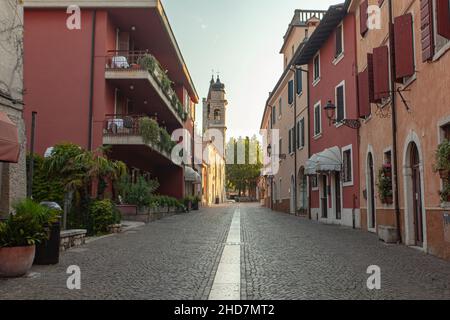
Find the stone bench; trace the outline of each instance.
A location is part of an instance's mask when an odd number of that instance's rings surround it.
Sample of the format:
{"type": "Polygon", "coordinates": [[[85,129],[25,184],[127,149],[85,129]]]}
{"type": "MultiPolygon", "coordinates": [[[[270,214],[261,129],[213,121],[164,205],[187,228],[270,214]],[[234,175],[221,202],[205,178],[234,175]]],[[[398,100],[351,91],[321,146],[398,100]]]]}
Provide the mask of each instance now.
{"type": "Polygon", "coordinates": [[[397,230],[395,227],[389,226],[380,225],[379,227],[378,225],[378,232],[379,238],[385,242],[386,243],[397,243],[398,241],[398,237],[397,230]]]}
{"type": "Polygon", "coordinates": [[[61,237],[60,242],[60,251],[65,251],[73,247],[84,245],[87,232],[87,230],[81,229],[75,229],[73,230],[69,230],[61,231],[60,236],[61,237]]]}

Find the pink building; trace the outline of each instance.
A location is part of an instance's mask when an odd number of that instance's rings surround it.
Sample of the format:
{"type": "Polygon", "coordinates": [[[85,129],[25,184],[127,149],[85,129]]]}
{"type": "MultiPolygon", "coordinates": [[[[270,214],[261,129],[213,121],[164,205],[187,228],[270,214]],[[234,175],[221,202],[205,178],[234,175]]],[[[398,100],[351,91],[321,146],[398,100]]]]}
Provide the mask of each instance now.
{"type": "Polygon", "coordinates": [[[356,54],[355,41],[355,19],[353,14],[347,14],[345,4],[331,6],[308,41],[296,56],[296,65],[308,65],[309,75],[308,79],[309,93],[309,131],[310,157],[305,166],[305,173],[310,176],[310,202],[311,218],[327,223],[360,227],[359,197],[359,155],[358,136],[359,120],[352,120],[358,118],[357,99],[357,79],[354,71],[356,54]]]}
{"type": "Polygon", "coordinates": [[[25,2],[24,71],[25,102],[26,106],[24,114],[27,126],[27,137],[30,138],[31,111],[37,111],[37,125],[35,133],[36,152],[43,155],[48,148],[64,141],[75,143],[85,148],[93,150],[103,145],[112,145],[111,157],[125,162],[135,172],[158,178],[161,186],[158,192],[180,198],[185,194],[184,167],[171,163],[169,151],[154,144],[144,143],[139,128],[142,117],[152,117],[170,134],[176,129],[185,127],[192,131],[194,122],[194,108],[198,98],[195,88],[160,1],[151,0],[143,1],[110,1],[106,7],[104,1],[100,7],[97,1],[64,1],[34,0],[25,2]],[[79,5],[81,9],[81,29],[69,29],[66,24],[68,18],[77,11],[65,13],[69,5],[79,5]]]}

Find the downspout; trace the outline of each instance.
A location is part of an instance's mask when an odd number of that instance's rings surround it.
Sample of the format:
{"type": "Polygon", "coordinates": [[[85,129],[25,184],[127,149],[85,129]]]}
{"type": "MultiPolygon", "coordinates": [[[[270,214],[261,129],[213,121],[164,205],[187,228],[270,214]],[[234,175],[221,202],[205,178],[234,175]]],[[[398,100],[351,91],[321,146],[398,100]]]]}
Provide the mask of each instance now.
{"type": "Polygon", "coordinates": [[[298,87],[297,72],[297,71],[294,65],[294,71],[293,69],[294,77],[294,86],[293,90],[294,102],[294,118],[293,116],[294,124],[294,136],[292,140],[293,140],[294,148],[294,191],[293,189],[294,195],[294,215],[298,214],[297,213],[297,153],[298,147],[297,149],[298,144],[297,137],[298,137],[297,126],[297,85],[298,87]]]}
{"type": "MultiPolygon", "coordinates": [[[[307,146],[307,151],[308,159],[312,158],[311,157],[311,152],[310,145],[311,141],[310,136],[311,136],[310,129],[311,125],[310,124],[310,88],[309,69],[307,70],[303,70],[307,75],[307,87],[306,85],[307,93],[307,115],[308,119],[307,124],[307,133],[308,137],[307,146]]],[[[309,185],[308,192],[308,216],[309,220],[312,220],[311,205],[311,188],[309,185]]]]}
{"type": "Polygon", "coordinates": [[[97,11],[95,8],[93,11],[92,29],[91,44],[91,52],[90,75],[89,107],[88,118],[88,150],[92,152],[92,146],[93,124],[93,106],[94,84],[94,76],[95,54],[95,44],[96,22],[96,17],[97,11]]]}
{"type": "Polygon", "coordinates": [[[396,220],[397,234],[399,243],[402,243],[401,230],[401,224],[399,201],[398,174],[397,142],[397,126],[396,103],[396,86],[395,82],[396,76],[395,54],[394,29],[394,24],[392,8],[392,0],[388,0],[389,8],[389,33],[390,55],[390,62],[391,66],[390,70],[391,78],[390,88],[391,94],[392,115],[391,119],[392,121],[392,130],[393,152],[394,169],[393,172],[394,201],[396,220]]]}

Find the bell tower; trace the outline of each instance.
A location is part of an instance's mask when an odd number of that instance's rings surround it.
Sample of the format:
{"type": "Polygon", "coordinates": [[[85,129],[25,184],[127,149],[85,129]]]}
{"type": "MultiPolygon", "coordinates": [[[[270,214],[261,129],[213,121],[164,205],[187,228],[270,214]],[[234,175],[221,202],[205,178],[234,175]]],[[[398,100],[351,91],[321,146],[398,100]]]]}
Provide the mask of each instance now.
{"type": "Polygon", "coordinates": [[[213,129],[219,130],[221,132],[223,139],[223,145],[215,145],[225,152],[226,138],[226,133],[227,129],[226,124],[226,108],[228,103],[226,99],[225,85],[221,81],[219,75],[215,81],[213,75],[210,84],[210,89],[209,87],[208,97],[203,99],[203,133],[208,130],[213,129]]]}

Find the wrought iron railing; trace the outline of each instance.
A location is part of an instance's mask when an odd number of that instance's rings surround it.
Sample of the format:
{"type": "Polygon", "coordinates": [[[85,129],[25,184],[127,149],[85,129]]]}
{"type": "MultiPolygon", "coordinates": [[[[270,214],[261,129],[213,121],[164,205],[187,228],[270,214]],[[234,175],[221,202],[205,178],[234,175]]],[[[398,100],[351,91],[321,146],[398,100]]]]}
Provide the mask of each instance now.
{"type": "Polygon", "coordinates": [[[125,51],[117,50],[115,51],[108,51],[106,58],[106,70],[123,71],[137,70],[140,71],[148,71],[156,81],[168,100],[170,105],[177,115],[184,121],[186,120],[186,115],[179,99],[172,87],[173,82],[169,78],[157,59],[146,50],[134,51],[125,51]]]}
{"type": "Polygon", "coordinates": [[[142,115],[132,115],[128,114],[124,115],[116,114],[106,115],[104,122],[104,135],[111,136],[140,136],[140,127],[139,129],[140,120],[146,116],[142,115]]]}

